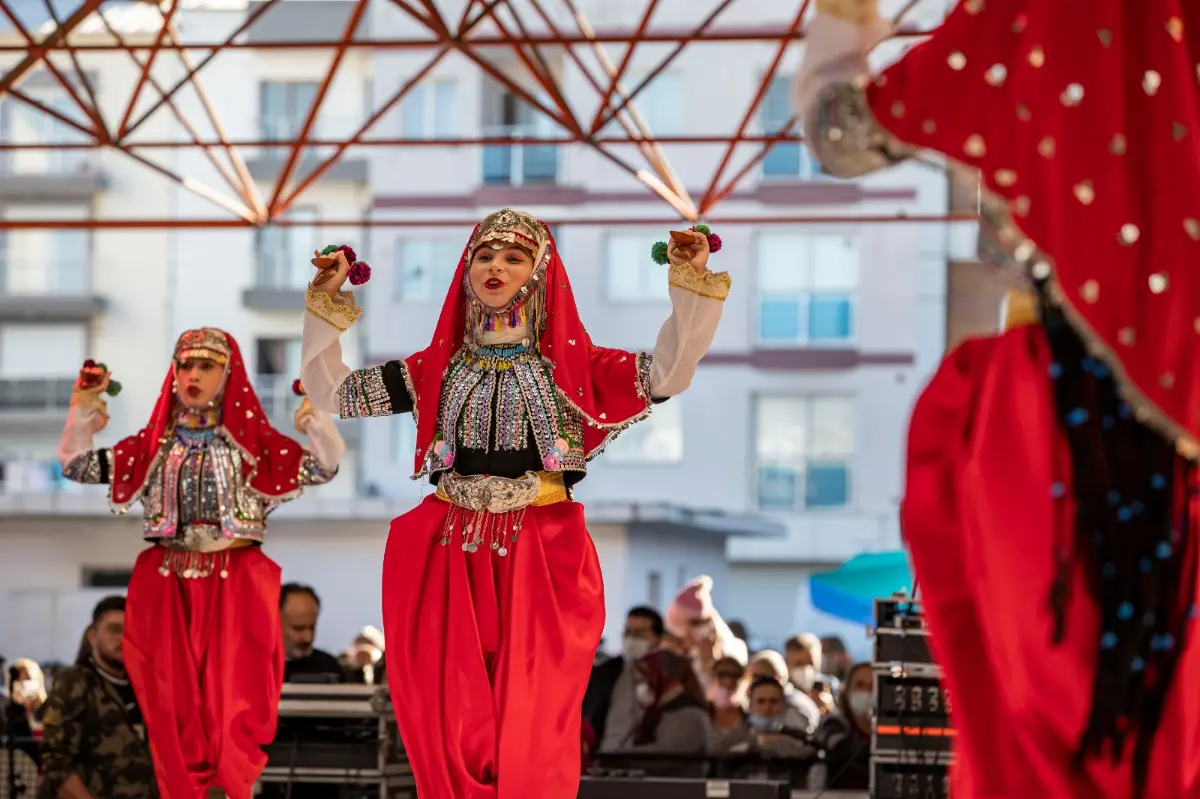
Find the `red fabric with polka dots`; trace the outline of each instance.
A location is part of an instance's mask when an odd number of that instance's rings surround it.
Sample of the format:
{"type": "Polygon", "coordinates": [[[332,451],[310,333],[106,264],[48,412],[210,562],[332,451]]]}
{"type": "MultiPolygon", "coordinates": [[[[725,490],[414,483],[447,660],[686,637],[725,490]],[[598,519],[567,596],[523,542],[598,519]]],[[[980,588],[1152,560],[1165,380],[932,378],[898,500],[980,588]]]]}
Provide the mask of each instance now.
{"type": "Polygon", "coordinates": [[[1200,98],[1196,68],[1200,57],[1200,4],[1178,0],[963,0],[931,38],[910,51],[870,88],[870,102],[878,120],[902,141],[940,151],[980,170],[989,188],[1010,202],[1017,224],[1052,258],[1063,293],[1085,324],[1114,354],[1137,390],[1182,433],[1200,434],[1200,377],[1197,373],[1197,335],[1200,330],[1200,138],[1200,98]]]}
{"type": "MultiPolygon", "coordinates": [[[[246,455],[244,473],[252,489],[268,499],[281,498],[298,489],[297,480],[304,450],[299,443],[271,427],[250,382],[239,348],[233,337],[225,333],[231,352],[222,398],[221,425],[225,433],[246,455]]],[[[111,500],[114,504],[124,505],[137,499],[156,456],[167,440],[177,410],[173,366],[164,379],[158,400],[147,426],[135,435],[123,439],[112,450],[111,500]]]]}
{"type": "MultiPolygon", "coordinates": [[[[554,363],[553,378],[556,386],[584,415],[584,450],[590,457],[603,443],[609,429],[626,423],[648,410],[650,400],[640,392],[636,356],[630,352],[594,346],[581,320],[567,275],[552,234],[548,232],[550,259],[546,269],[545,328],[539,340],[540,353],[554,363]]],[[[417,442],[414,470],[419,472],[437,431],[442,379],[452,357],[462,346],[465,333],[467,296],[463,283],[469,253],[465,248],[454,275],[430,346],[404,360],[416,394],[417,442]]]]}

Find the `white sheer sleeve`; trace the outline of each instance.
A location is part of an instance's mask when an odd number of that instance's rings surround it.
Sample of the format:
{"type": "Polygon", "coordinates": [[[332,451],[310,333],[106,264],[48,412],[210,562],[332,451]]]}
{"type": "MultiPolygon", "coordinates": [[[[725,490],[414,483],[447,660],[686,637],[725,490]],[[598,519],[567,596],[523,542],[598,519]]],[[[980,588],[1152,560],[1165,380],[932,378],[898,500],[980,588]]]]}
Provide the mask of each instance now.
{"type": "Polygon", "coordinates": [[[669,266],[668,278],[672,312],[660,330],[649,372],[647,390],[653,399],[665,399],[680,393],[690,385],[700,361],[711,346],[731,283],[728,273],[697,272],[689,264],[669,266]]]}
{"type": "Polygon", "coordinates": [[[309,285],[307,293],[302,342],[300,378],[307,396],[315,409],[336,415],[340,411],[339,390],[352,371],[343,361],[340,337],[362,315],[362,309],[356,305],[352,291],[341,291],[333,298],[309,285]]]}

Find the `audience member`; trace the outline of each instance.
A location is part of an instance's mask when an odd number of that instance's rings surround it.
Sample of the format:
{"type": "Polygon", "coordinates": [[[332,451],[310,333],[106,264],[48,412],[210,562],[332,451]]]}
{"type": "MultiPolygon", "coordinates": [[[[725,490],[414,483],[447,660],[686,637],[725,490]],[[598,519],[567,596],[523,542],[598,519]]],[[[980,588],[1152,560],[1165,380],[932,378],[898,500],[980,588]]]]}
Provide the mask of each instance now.
{"type": "Polygon", "coordinates": [[[740,726],[746,719],[744,708],[745,699],[743,681],[745,668],[732,657],[721,657],[714,663],[712,678],[709,683],[708,693],[710,716],[713,728],[719,730],[740,726]]]}
{"type": "MultiPolygon", "coordinates": [[[[767,758],[808,759],[816,753],[808,740],[808,733],[787,724],[788,712],[783,683],[774,677],[760,675],[751,682],[748,692],[748,714],[745,722],[736,727],[714,732],[709,747],[710,753],[717,756],[727,756],[743,754],[757,754],[767,758]]],[[[774,770],[767,766],[754,765],[738,770],[738,775],[747,778],[775,776],[774,770]]]]}
{"type": "Polygon", "coordinates": [[[819,639],[810,632],[791,636],[785,643],[783,653],[788,672],[789,681],[796,689],[810,695],[817,678],[821,674],[822,658],[822,648],[819,639]]]}
{"type": "Polygon", "coordinates": [[[43,779],[38,799],[95,799],[156,797],[155,775],[136,698],[126,675],[122,655],[125,597],[111,596],[96,604],[87,634],[90,650],[83,662],[67,668],[55,680],[44,707],[44,729],[42,751],[43,779]]]}
{"type": "Polygon", "coordinates": [[[870,663],[857,663],[850,669],[837,702],[839,713],[825,716],[818,731],[817,740],[826,751],[827,783],[824,787],[833,790],[863,790],[869,788],[870,772],[870,746],[874,705],[873,672],[870,663]]]}
{"type": "Polygon", "coordinates": [[[823,636],[820,640],[824,672],[840,681],[846,681],[853,661],[841,636],[823,636]]]}
{"type": "Polygon", "coordinates": [[[357,634],[351,647],[341,658],[342,666],[349,682],[371,685],[382,685],[380,664],[383,658],[385,645],[382,631],[371,625],[362,628],[357,634]]]}
{"type": "Polygon", "coordinates": [[[593,668],[583,703],[583,717],[591,726],[597,740],[598,751],[603,752],[622,748],[629,743],[642,712],[637,700],[633,664],[659,648],[664,630],[663,619],[656,610],[639,605],[628,612],[622,642],[622,656],[601,663],[593,668]]]}
{"type": "Polygon", "coordinates": [[[299,583],[287,583],[281,587],[280,609],[286,656],[284,682],[304,681],[304,677],[315,678],[325,678],[330,682],[345,682],[345,675],[341,666],[333,655],[315,648],[313,644],[320,608],[320,600],[313,588],[299,583]]]}
{"type": "Polygon", "coordinates": [[[716,659],[726,656],[732,657],[744,664],[748,658],[747,644],[736,637],[717,611],[712,600],[712,579],[707,576],[698,576],[681,589],[668,609],[666,617],[666,626],[671,633],[682,640],[696,673],[706,680],[716,659]]]}
{"type": "Polygon", "coordinates": [[[772,678],[779,682],[784,692],[784,723],[786,727],[800,730],[810,735],[815,732],[820,720],[820,713],[814,701],[806,694],[795,689],[789,681],[786,664],[782,655],[773,650],[765,650],[758,653],[752,658],[748,668],[748,677],[752,681],[760,677],[772,678]]]}
{"type": "Polygon", "coordinates": [[[47,697],[46,683],[42,670],[36,662],[27,658],[20,658],[13,663],[10,675],[6,675],[6,680],[11,676],[16,676],[9,686],[9,694],[12,700],[23,707],[32,732],[36,735],[41,731],[41,712],[47,697]]]}
{"type": "Polygon", "coordinates": [[[711,728],[707,702],[695,672],[687,660],[675,654],[659,650],[651,653],[637,661],[633,670],[635,675],[635,691],[642,713],[634,731],[631,745],[621,748],[637,751],[650,751],[689,754],[701,753],[706,750],[711,728]]]}

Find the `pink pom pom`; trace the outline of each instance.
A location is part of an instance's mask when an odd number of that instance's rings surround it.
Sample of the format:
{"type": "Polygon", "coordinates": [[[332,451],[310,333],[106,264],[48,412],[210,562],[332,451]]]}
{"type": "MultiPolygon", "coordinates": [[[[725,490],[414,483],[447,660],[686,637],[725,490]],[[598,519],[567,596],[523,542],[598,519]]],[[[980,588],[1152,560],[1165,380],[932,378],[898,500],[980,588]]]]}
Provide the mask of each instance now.
{"type": "Polygon", "coordinates": [[[722,241],[718,234],[712,233],[707,234],[707,239],[709,246],[710,253],[718,252],[722,247],[722,241]]]}
{"type": "Polygon", "coordinates": [[[351,265],[355,264],[357,257],[353,248],[348,245],[340,245],[337,249],[342,252],[343,252],[348,261],[351,265]]]}
{"type": "Polygon", "coordinates": [[[371,274],[371,267],[365,262],[356,262],[349,271],[348,278],[350,283],[356,286],[364,284],[369,281],[371,274]]]}

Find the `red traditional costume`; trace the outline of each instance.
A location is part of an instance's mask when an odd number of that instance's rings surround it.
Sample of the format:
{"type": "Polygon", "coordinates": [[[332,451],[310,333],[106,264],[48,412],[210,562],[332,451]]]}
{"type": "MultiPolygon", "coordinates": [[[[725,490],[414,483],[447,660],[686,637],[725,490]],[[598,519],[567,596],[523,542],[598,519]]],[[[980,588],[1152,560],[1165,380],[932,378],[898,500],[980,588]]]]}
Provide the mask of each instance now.
{"type": "Polygon", "coordinates": [[[78,482],[109,484],[112,509],[122,513],[139,500],[144,510],[144,538],[153,544],[138,557],[129,586],[123,658],[143,712],[161,794],[168,799],[195,799],[220,786],[231,799],[247,799],[266,762],[262,747],[274,738],[285,656],[279,614],[280,568],[261,551],[268,514],[281,503],[300,495],[302,488],[332,479],[345,446],[329,414],[313,411],[299,422],[310,437],[310,451],[271,427],[252,388],[236,341],[223,331],[207,328],[182,334],[148,426],[109,449],[92,449],[92,438],[108,421],[97,391],[76,390],[58,454],[66,477],[78,482]],[[188,409],[177,399],[175,364],[197,359],[213,361],[224,368],[222,388],[207,408],[188,409]]]}
{"type": "Polygon", "coordinates": [[[684,390],[712,340],[730,282],[727,274],[699,273],[686,263],[666,269],[674,312],[662,329],[653,357],[594,346],[582,324],[561,258],[546,226],[527,214],[506,210],[491,215],[476,228],[463,252],[430,346],[404,360],[352,372],[342,362],[338,337],[362,314],[349,291],[334,297],[309,288],[301,377],[313,405],[349,416],[380,416],[412,411],[417,427],[416,479],[428,475],[438,491],[392,524],[385,558],[383,595],[388,678],[402,736],[423,799],[575,799],[579,783],[581,703],[604,622],[603,588],[597,555],[586,529],[582,507],[571,500],[571,486],[584,476],[587,462],[624,429],[648,414],[652,404],[684,390]],[[479,246],[520,245],[533,256],[533,276],[505,309],[489,309],[473,294],[468,273],[471,256],[479,246]]]}
{"type": "Polygon", "coordinates": [[[1197,368],[1200,292],[1195,263],[1200,251],[1200,132],[1200,7],[1184,0],[963,0],[934,34],[872,80],[866,53],[890,32],[871,1],[824,0],[810,32],[797,97],[811,146],[829,172],[848,178],[903,160],[920,147],[943,153],[956,174],[983,179],[983,253],[1031,285],[1029,321],[991,339],[969,341],[949,355],[917,404],[910,429],[907,489],[902,518],[959,729],[954,795],[970,799],[1049,797],[1183,799],[1200,794],[1200,645],[1192,631],[1197,555],[1192,493],[1200,420],[1200,372],[1197,368]]]}

